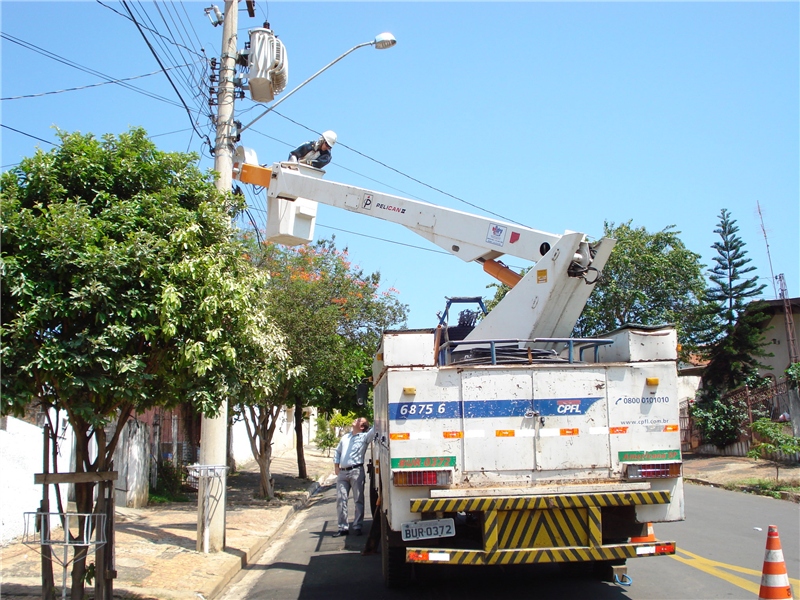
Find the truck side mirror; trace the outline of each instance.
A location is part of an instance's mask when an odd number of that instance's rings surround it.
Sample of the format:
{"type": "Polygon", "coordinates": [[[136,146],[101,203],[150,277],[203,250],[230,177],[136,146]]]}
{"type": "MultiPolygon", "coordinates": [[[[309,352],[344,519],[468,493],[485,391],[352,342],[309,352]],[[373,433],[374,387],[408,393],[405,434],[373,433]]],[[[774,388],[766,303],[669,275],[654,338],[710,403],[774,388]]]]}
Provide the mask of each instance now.
{"type": "Polygon", "coordinates": [[[364,382],[358,384],[357,389],[357,403],[359,406],[363,406],[366,404],[369,397],[369,384],[364,382]]]}

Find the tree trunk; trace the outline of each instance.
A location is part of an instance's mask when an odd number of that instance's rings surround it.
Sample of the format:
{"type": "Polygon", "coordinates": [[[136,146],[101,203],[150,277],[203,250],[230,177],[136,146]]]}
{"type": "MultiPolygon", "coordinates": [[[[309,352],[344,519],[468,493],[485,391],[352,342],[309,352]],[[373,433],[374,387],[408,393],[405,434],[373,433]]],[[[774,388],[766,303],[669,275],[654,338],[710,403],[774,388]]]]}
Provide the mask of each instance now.
{"type": "MultiPolygon", "coordinates": [[[[86,562],[88,546],[83,545],[75,545],[73,549],[75,554],[71,576],[71,600],[83,600],[85,596],[85,588],[86,562]]],[[[89,454],[89,441],[91,436],[87,435],[89,426],[82,422],[80,427],[76,429],[76,463],[75,472],[85,472],[89,454]]],[[[76,512],[80,514],[87,514],[92,512],[94,483],[75,483],[75,492],[76,512]]],[[[80,526],[77,541],[85,541],[83,537],[85,517],[81,517],[78,521],[80,526]]],[[[70,534],[66,530],[65,536],[70,534]]]]}
{"type": "Polygon", "coordinates": [[[256,459],[259,465],[260,473],[260,481],[261,493],[265,499],[270,500],[274,498],[274,489],[270,471],[271,455],[271,446],[266,451],[261,453],[256,459]]]}
{"type": "Polygon", "coordinates": [[[294,412],[294,427],[296,435],[296,446],[298,473],[298,476],[303,479],[307,479],[308,477],[306,464],[304,454],[304,446],[302,424],[303,426],[303,407],[298,398],[295,403],[294,412]]]}

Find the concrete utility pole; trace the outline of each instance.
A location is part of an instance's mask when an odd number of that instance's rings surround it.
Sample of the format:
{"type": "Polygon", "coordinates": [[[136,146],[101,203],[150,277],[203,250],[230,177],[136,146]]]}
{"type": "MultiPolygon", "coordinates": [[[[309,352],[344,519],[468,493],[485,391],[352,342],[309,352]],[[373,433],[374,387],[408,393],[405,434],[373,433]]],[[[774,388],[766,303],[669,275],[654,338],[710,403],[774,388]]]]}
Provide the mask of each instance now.
{"type": "MultiPolygon", "coordinates": [[[[232,184],[234,117],[234,80],[237,51],[238,0],[225,0],[223,35],[217,97],[218,108],[215,145],[215,170],[220,174],[215,187],[225,193],[231,190],[232,184]]],[[[209,503],[198,501],[198,520],[197,551],[218,552],[223,550],[225,545],[226,481],[226,469],[220,468],[213,470],[221,476],[200,477],[199,499],[209,496],[209,503]]],[[[221,467],[227,466],[227,430],[228,400],[223,398],[218,418],[202,418],[199,465],[221,467]]]]}

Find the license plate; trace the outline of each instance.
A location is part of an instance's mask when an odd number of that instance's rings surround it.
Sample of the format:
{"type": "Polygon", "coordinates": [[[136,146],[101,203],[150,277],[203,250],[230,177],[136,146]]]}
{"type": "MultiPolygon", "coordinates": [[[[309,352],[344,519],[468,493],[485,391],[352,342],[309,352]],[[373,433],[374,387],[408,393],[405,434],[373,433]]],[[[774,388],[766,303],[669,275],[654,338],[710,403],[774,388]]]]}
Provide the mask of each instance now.
{"type": "Polygon", "coordinates": [[[451,537],[455,535],[454,519],[450,518],[445,519],[418,521],[403,523],[401,533],[403,541],[409,541],[445,537],[451,537]]]}

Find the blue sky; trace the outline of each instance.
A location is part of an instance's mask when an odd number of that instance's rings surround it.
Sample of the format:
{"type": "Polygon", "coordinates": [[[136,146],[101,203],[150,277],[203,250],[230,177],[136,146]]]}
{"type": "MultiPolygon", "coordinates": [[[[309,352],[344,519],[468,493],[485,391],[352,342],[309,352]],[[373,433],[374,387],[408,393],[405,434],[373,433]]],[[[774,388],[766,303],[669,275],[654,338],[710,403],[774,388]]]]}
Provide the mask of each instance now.
{"type": "MultiPolygon", "coordinates": [[[[325,178],[481,214],[462,200],[533,228],[556,233],[571,230],[600,238],[604,221],[626,222],[654,231],[675,224],[685,244],[711,266],[719,212],[726,207],[732,214],[769,299],[775,297],[757,203],[761,204],[774,274],[784,273],[791,297],[800,295],[798,234],[800,229],[799,6],[797,2],[565,2],[259,2],[255,19],[240,10],[240,50],[250,29],[267,19],[288,50],[289,90],[350,48],[384,31],[393,32],[399,44],[388,50],[359,49],[317,78],[243,134],[242,144],[255,149],[262,164],[285,159],[292,148],[330,128],[340,136],[325,178]]],[[[132,126],[143,126],[162,150],[198,151],[203,168],[214,164],[167,78],[161,73],[128,82],[163,98],[155,99],[113,84],[34,97],[16,98],[100,83],[104,79],[52,59],[48,53],[117,79],[149,74],[161,68],[143,39],[121,2],[4,2],[0,3],[2,46],[1,159],[3,171],[55,139],[53,125],[68,131],[117,134],[132,126]]],[[[494,281],[475,264],[466,264],[398,226],[322,206],[317,221],[317,236],[336,235],[337,245],[348,248],[354,263],[367,271],[380,271],[386,287],[394,286],[410,309],[410,327],[431,327],[447,296],[492,295],[486,286],[494,281]]],[[[154,46],[162,61],[178,64],[219,56],[222,28],[212,26],[203,11],[209,2],[127,2],[129,8],[152,28],[183,45],[154,46]]],[[[201,88],[202,64],[170,71],[202,134],[210,132],[206,106],[191,99],[201,88]]],[[[236,116],[246,124],[263,109],[247,98],[236,103],[236,116]]],[[[264,197],[246,190],[256,219],[265,219],[264,197]]],[[[529,266],[510,258],[512,267],[529,266]]]]}

